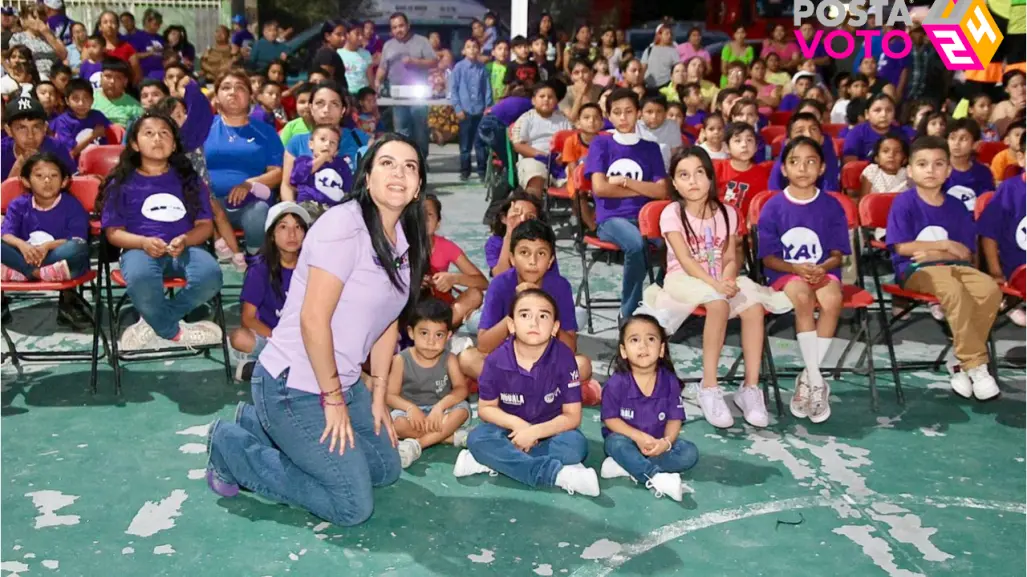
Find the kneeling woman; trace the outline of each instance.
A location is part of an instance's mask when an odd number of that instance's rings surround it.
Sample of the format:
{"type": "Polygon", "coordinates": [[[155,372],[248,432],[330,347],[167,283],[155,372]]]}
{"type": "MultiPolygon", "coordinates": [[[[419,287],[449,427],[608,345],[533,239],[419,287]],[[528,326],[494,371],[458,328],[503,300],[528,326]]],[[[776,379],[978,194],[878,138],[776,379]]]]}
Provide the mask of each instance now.
{"type": "Polygon", "coordinates": [[[408,139],[391,133],[372,145],[357,175],[352,193],[340,204],[325,212],[309,230],[293,276],[281,318],[254,368],[251,384],[255,405],[240,404],[234,423],[214,422],[209,429],[207,479],[213,492],[231,498],[242,486],[265,497],[297,506],[335,524],[349,526],[364,522],[373,512],[372,488],[395,483],[401,471],[394,427],[385,401],[386,379],[398,339],[397,318],[415,300],[421,278],[428,268],[429,244],[424,223],[423,198],[426,174],[423,158],[408,139]],[[360,379],[362,362],[371,354],[369,387],[360,379]]]}

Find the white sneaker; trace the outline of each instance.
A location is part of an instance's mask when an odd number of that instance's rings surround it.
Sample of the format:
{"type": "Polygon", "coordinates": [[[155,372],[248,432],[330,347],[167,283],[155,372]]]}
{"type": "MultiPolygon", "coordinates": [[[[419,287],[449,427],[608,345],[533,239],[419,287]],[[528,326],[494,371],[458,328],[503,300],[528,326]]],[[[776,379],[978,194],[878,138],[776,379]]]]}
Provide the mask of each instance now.
{"type": "Polygon", "coordinates": [[[463,449],[459,454],[453,472],[455,477],[464,477],[479,474],[486,474],[496,477],[497,473],[491,469],[482,465],[476,461],[469,450],[463,449]]]}
{"type": "Polygon", "coordinates": [[[178,340],[174,342],[181,346],[208,346],[221,344],[223,339],[223,333],[218,325],[210,321],[199,321],[195,323],[180,322],[180,327],[181,331],[178,340]]]}
{"type": "Polygon", "coordinates": [[[769,425],[769,416],[766,409],[763,393],[758,386],[742,386],[736,392],[733,397],[734,404],[742,411],[745,421],[754,427],[763,428],[769,425]]]}
{"type": "Polygon", "coordinates": [[[723,398],[723,390],[718,386],[714,387],[701,387],[698,397],[698,403],[707,422],[718,428],[730,428],[734,423],[733,418],[727,405],[723,398]]]}
{"type": "Polygon", "coordinates": [[[453,433],[453,446],[459,448],[465,448],[467,445],[467,439],[470,432],[466,429],[459,429],[453,433]]]}
{"type": "Polygon", "coordinates": [[[592,497],[596,497],[600,495],[600,491],[598,477],[594,469],[588,468],[581,464],[575,464],[571,465],[564,465],[558,473],[555,484],[572,495],[578,493],[592,497]]]}
{"type": "Polygon", "coordinates": [[[968,399],[972,398],[974,395],[974,390],[973,385],[969,376],[966,372],[959,370],[955,370],[950,377],[950,385],[953,391],[954,392],[961,397],[968,399]]]}
{"type": "Polygon", "coordinates": [[[600,476],[604,479],[610,479],[626,477],[631,478],[630,474],[619,464],[611,457],[606,457],[603,462],[601,467],[600,476]]]}
{"type": "Polygon", "coordinates": [[[120,350],[126,352],[146,349],[149,345],[156,335],[152,328],[142,318],[138,321],[124,330],[118,344],[120,350]]]}
{"type": "Polygon", "coordinates": [[[988,371],[987,364],[983,364],[967,371],[969,377],[972,382],[972,388],[974,396],[977,400],[984,401],[997,397],[1001,392],[994,377],[988,371]]]}
{"type": "Polygon", "coordinates": [[[696,382],[690,382],[685,384],[682,390],[681,398],[693,404],[697,404],[698,397],[700,390],[700,384],[696,382]]]}
{"type": "Polygon", "coordinates": [[[797,418],[808,418],[810,390],[807,371],[805,369],[795,378],[795,386],[793,394],[789,404],[790,412],[797,418]]]}
{"type": "Polygon", "coordinates": [[[407,468],[417,460],[422,455],[422,448],[416,439],[407,438],[400,440],[397,446],[401,461],[401,465],[403,469],[407,468]]]}
{"type": "Polygon", "coordinates": [[[940,322],[944,321],[945,318],[943,310],[940,304],[935,303],[930,305],[930,311],[931,315],[936,321],[940,322]]]}
{"type": "Polygon", "coordinates": [[[818,385],[814,384],[810,386],[809,404],[808,415],[811,421],[818,424],[827,421],[831,414],[829,397],[830,395],[830,388],[826,381],[818,385]]]}
{"type": "Polygon", "coordinates": [[[647,481],[646,487],[651,490],[658,499],[667,496],[678,502],[682,502],[683,492],[682,482],[678,473],[671,473],[663,472],[655,475],[647,481]]]}
{"type": "Polygon", "coordinates": [[[1027,310],[1018,307],[1010,311],[1007,315],[1010,320],[1019,327],[1023,327],[1027,326],[1027,310]]]}

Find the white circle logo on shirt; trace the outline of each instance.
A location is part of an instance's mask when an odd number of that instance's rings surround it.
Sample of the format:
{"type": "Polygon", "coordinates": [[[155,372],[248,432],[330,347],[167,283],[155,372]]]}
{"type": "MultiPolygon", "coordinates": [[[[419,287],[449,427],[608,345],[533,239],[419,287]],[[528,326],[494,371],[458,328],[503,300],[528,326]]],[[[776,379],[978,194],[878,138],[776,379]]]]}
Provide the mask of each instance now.
{"type": "Polygon", "coordinates": [[[664,421],[666,416],[664,412],[660,412],[658,415],[658,420],[662,422],[663,421],[664,421]]]}
{"type": "Polygon", "coordinates": [[[83,128],[75,137],[76,144],[80,144],[89,140],[93,133],[93,129],[89,128],[83,128]]]}
{"type": "Polygon", "coordinates": [[[343,180],[340,174],[334,168],[323,168],[314,175],[315,187],[318,191],[336,202],[341,201],[345,192],[343,189],[343,180]]]}
{"type": "Polygon", "coordinates": [[[160,193],[149,196],[144,202],[141,211],[144,217],[150,220],[169,223],[178,221],[186,216],[186,210],[181,200],[177,197],[168,193],[160,193]]]}
{"type": "Polygon", "coordinates": [[[958,185],[950,188],[945,192],[949,195],[964,203],[968,211],[973,211],[975,207],[977,196],[973,190],[965,186],[958,185]]]}
{"type": "Polygon", "coordinates": [[[39,230],[32,232],[29,236],[28,243],[33,246],[39,246],[55,240],[54,237],[45,231],[39,230]]]}
{"type": "Polygon", "coordinates": [[[933,226],[928,226],[921,230],[916,239],[916,241],[922,241],[931,242],[948,240],[948,231],[943,227],[931,225],[933,226]]]}
{"type": "Polygon", "coordinates": [[[622,176],[639,181],[643,181],[643,173],[642,169],[638,163],[632,159],[628,158],[622,158],[613,162],[609,167],[606,173],[607,177],[622,176]]]}
{"type": "Polygon", "coordinates": [[[1027,250],[1027,217],[1024,217],[1020,222],[1016,230],[1015,234],[1017,243],[1021,250],[1027,250]]]}
{"type": "Polygon", "coordinates": [[[796,227],[787,231],[781,238],[781,242],[784,248],[784,260],[793,263],[804,263],[817,264],[823,254],[822,245],[816,232],[806,227],[796,227]]]}
{"type": "Polygon", "coordinates": [[[89,82],[90,82],[94,89],[99,89],[101,86],[101,82],[102,72],[98,71],[92,74],[89,78],[89,82]]]}
{"type": "Polygon", "coordinates": [[[556,394],[555,392],[552,392],[546,395],[545,395],[544,399],[547,404],[550,404],[555,400],[556,394]]]}

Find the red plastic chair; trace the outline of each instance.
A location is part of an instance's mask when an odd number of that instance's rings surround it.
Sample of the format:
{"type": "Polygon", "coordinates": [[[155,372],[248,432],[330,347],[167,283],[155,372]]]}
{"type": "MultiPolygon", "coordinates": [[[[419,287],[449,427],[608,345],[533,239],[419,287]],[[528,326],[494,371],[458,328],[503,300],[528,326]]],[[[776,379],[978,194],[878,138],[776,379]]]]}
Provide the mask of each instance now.
{"type": "Polygon", "coordinates": [[[974,211],[974,219],[979,220],[985,209],[994,196],[994,191],[987,191],[989,192],[982,193],[976,200],[974,211]]]}
{"type": "Polygon", "coordinates": [[[105,136],[109,145],[120,144],[123,142],[126,133],[126,129],[124,126],[117,124],[110,124],[105,131],[105,136]]]}
{"type": "Polygon", "coordinates": [[[841,158],[844,147],[844,139],[840,138],[832,138],[832,140],[837,158],[841,158]]]}
{"type": "Polygon", "coordinates": [[[982,142],[978,144],[976,152],[976,161],[989,165],[997,154],[1008,148],[1007,144],[1003,142],[982,142]]]}
{"type": "Polygon", "coordinates": [[[770,124],[759,131],[760,135],[764,142],[772,143],[779,137],[786,136],[786,126],[770,124]]]}
{"type": "Polygon", "coordinates": [[[786,126],[793,115],[793,111],[774,111],[770,116],[769,120],[771,125],[786,126]]]}
{"type": "Polygon", "coordinates": [[[859,191],[861,183],[860,178],[863,172],[870,163],[869,161],[851,161],[842,167],[840,179],[842,188],[844,192],[852,192],[859,191]]]}
{"type": "Polygon", "coordinates": [[[774,138],[774,140],[771,143],[772,156],[779,157],[781,153],[788,135],[782,134],[774,138]]]}
{"type": "Polygon", "coordinates": [[[1027,265],[1022,265],[1015,270],[1006,284],[1002,286],[1002,291],[1006,294],[1017,298],[1022,301],[1027,299],[1027,265]]]}
{"type": "Polygon", "coordinates": [[[83,151],[79,159],[79,173],[85,175],[94,175],[106,178],[111,171],[117,166],[125,146],[118,144],[108,145],[90,146],[83,151]]]}
{"type": "Polygon", "coordinates": [[[0,213],[5,213],[10,202],[25,192],[24,191],[20,178],[16,177],[11,177],[0,183],[0,213]]]}
{"type": "Polygon", "coordinates": [[[1002,176],[1003,181],[1018,175],[1024,170],[1017,165],[1013,164],[1009,164],[1005,169],[1002,176]]]}
{"type": "Polygon", "coordinates": [[[839,138],[842,130],[847,126],[844,124],[835,124],[829,123],[822,125],[822,132],[827,136],[834,138],[839,138]]]}

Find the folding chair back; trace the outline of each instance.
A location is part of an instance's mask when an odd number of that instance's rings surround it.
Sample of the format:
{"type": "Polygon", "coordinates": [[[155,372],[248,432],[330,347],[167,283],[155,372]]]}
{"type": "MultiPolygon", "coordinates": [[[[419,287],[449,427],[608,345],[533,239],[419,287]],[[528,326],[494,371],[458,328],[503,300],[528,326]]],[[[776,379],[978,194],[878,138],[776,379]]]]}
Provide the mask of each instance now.
{"type": "Polygon", "coordinates": [[[841,158],[843,153],[844,145],[844,139],[840,138],[832,138],[833,143],[836,157],[841,158]]]}
{"type": "Polygon", "coordinates": [[[895,199],[900,193],[875,193],[864,196],[860,201],[858,207],[859,221],[862,226],[868,228],[887,228],[888,215],[891,207],[895,199]]]}
{"type": "Polygon", "coordinates": [[[1024,170],[1017,165],[1013,164],[1009,164],[1005,169],[1002,176],[1002,180],[1008,179],[1018,175],[1024,170]]]}
{"type": "Polygon", "coordinates": [[[91,146],[83,151],[79,160],[79,173],[87,175],[96,175],[102,177],[106,177],[117,165],[124,147],[119,144],[110,144],[112,145],[91,146]]]}
{"type": "Polygon", "coordinates": [[[1005,142],[980,142],[977,148],[976,155],[977,161],[989,165],[997,154],[1009,147],[1005,142]]]}
{"type": "Polygon", "coordinates": [[[770,190],[765,190],[752,197],[750,201],[748,213],[746,220],[749,227],[758,226],[759,216],[764,205],[780,191],[770,190]]]}
{"type": "Polygon", "coordinates": [[[769,120],[771,125],[786,126],[794,113],[791,111],[774,111],[770,116],[769,120]]]}
{"type": "Polygon", "coordinates": [[[682,132],[689,134],[694,138],[698,138],[699,134],[701,130],[701,126],[696,126],[682,125],[682,132]]]}
{"type": "Polygon", "coordinates": [[[1018,294],[1022,300],[1027,292],[1027,265],[1020,265],[1012,274],[1008,282],[1009,287],[1018,292],[1018,294]]]}
{"type": "Polygon", "coordinates": [[[772,124],[765,127],[759,131],[760,135],[765,142],[773,143],[778,137],[785,136],[787,130],[786,126],[772,124]]]}
{"type": "Polygon", "coordinates": [[[657,239],[662,236],[660,228],[660,218],[664,209],[674,201],[668,200],[650,201],[642,207],[638,219],[639,227],[642,237],[646,239],[657,239]]]}
{"type": "Polygon", "coordinates": [[[845,213],[847,222],[848,229],[851,231],[859,226],[859,215],[858,208],[854,202],[845,194],[838,192],[829,192],[830,195],[840,202],[845,213]]]}
{"type": "Polygon", "coordinates": [[[95,210],[96,203],[100,190],[100,183],[97,179],[90,177],[75,176],[72,179],[68,192],[80,202],[88,214],[92,214],[95,210]]]}
{"type": "Polygon", "coordinates": [[[20,179],[16,177],[11,177],[0,183],[0,213],[6,213],[8,207],[11,202],[25,192],[20,179]]]}
{"type": "Polygon", "coordinates": [[[860,189],[860,179],[862,172],[871,164],[867,161],[851,161],[843,166],[841,173],[840,180],[841,187],[844,192],[857,191],[860,189]]]}
{"type": "Polygon", "coordinates": [[[105,130],[105,136],[109,144],[121,144],[126,133],[126,129],[124,126],[117,124],[112,124],[105,130]]]}
{"type": "Polygon", "coordinates": [[[782,150],[787,137],[784,133],[775,137],[771,143],[772,156],[776,157],[780,156],[782,150]]]}
{"type": "Polygon", "coordinates": [[[592,184],[590,179],[585,178],[584,173],[585,167],[583,162],[576,167],[572,176],[574,181],[576,190],[580,191],[589,192],[592,190],[592,184]]]}
{"type": "Polygon", "coordinates": [[[994,196],[994,191],[991,191],[983,193],[977,197],[974,209],[974,219],[979,220],[985,209],[994,196]]]}
{"type": "Polygon", "coordinates": [[[822,132],[826,135],[832,138],[839,138],[842,130],[847,126],[844,124],[837,124],[830,123],[822,125],[822,132]]]}
{"type": "Polygon", "coordinates": [[[550,153],[558,155],[562,153],[565,144],[568,139],[578,134],[578,131],[574,129],[568,129],[566,130],[561,130],[555,133],[551,141],[550,148],[550,153]]]}

